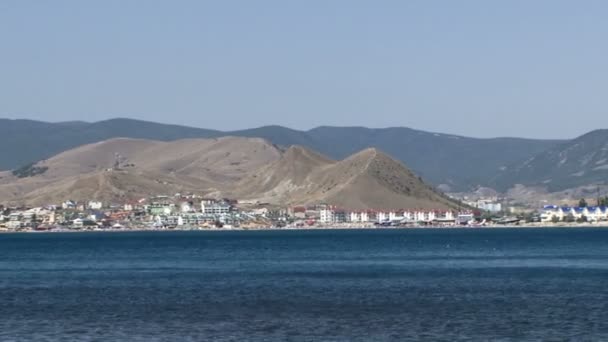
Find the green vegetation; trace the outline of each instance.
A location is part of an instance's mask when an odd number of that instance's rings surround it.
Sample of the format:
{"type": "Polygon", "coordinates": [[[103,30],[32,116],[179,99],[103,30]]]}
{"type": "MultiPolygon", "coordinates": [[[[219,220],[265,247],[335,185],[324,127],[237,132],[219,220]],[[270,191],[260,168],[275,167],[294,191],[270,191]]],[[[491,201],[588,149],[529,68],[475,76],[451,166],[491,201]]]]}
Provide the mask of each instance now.
{"type": "Polygon", "coordinates": [[[581,198],[578,205],[580,207],[587,207],[588,205],[585,199],[583,198],[581,198]]]}
{"type": "Polygon", "coordinates": [[[598,202],[597,205],[600,206],[608,206],[608,196],[607,196],[603,198],[599,198],[597,202],[598,202]]]}
{"type": "Polygon", "coordinates": [[[569,213],[571,214],[569,214],[563,218],[563,221],[569,223],[571,223],[575,222],[575,218],[573,214],[569,213]]]}
{"type": "Polygon", "coordinates": [[[555,215],[553,215],[551,219],[551,222],[554,223],[558,223],[559,221],[559,217],[558,217],[555,215]]]}
{"type": "Polygon", "coordinates": [[[20,178],[32,177],[38,175],[45,173],[48,169],[48,167],[44,166],[35,166],[33,162],[29,164],[22,167],[12,171],[12,174],[17,177],[20,178]]]}

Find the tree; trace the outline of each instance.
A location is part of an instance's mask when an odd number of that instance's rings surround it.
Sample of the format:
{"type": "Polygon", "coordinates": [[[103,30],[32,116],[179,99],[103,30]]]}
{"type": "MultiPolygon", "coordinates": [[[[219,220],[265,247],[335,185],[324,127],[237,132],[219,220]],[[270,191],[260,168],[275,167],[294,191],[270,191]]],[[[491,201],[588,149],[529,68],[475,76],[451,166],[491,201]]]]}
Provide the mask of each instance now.
{"type": "Polygon", "coordinates": [[[581,198],[579,202],[579,205],[577,206],[582,207],[587,207],[587,203],[585,199],[583,198],[581,198]]]}
{"type": "Polygon", "coordinates": [[[586,216],[584,215],[581,216],[581,217],[576,220],[576,222],[581,223],[587,222],[588,220],[586,216]]]}
{"type": "Polygon", "coordinates": [[[559,221],[559,217],[558,217],[555,215],[554,214],[551,218],[552,223],[558,223],[559,221]]]}
{"type": "Polygon", "coordinates": [[[570,223],[575,222],[575,218],[573,214],[569,213],[571,214],[569,214],[563,218],[564,222],[566,222],[570,223]]]}

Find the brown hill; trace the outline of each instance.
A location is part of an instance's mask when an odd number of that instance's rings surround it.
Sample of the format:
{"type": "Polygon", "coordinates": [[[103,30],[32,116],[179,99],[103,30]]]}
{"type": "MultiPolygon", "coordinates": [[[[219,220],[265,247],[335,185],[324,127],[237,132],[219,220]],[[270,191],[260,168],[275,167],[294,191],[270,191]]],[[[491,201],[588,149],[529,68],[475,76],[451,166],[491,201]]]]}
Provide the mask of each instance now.
{"type": "Polygon", "coordinates": [[[342,161],[334,161],[314,152],[301,147],[292,147],[277,161],[243,179],[234,190],[237,197],[264,202],[298,204],[326,203],[353,209],[376,208],[380,209],[401,208],[412,208],[416,207],[438,209],[457,208],[459,205],[426,185],[405,166],[375,149],[366,149],[342,161]]]}
{"type": "Polygon", "coordinates": [[[302,147],[294,146],[284,151],[262,139],[229,137],[216,139],[189,139],[170,142],[120,138],[87,145],[65,152],[34,165],[45,172],[31,176],[19,178],[9,173],[0,174],[0,200],[4,202],[42,205],[72,199],[82,201],[88,200],[121,201],[154,195],[192,192],[209,196],[224,196],[270,203],[280,205],[325,203],[353,209],[375,208],[379,209],[418,208],[438,209],[457,208],[457,204],[430,188],[402,164],[376,149],[366,149],[341,161],[334,161],[318,153],[302,147]]]}
{"type": "Polygon", "coordinates": [[[104,201],[140,198],[144,196],[182,192],[212,193],[220,191],[249,173],[280,158],[281,150],[263,139],[253,138],[226,137],[215,139],[191,139],[168,142],[119,138],[86,145],[62,153],[33,165],[34,168],[45,169],[43,173],[28,177],[19,178],[9,172],[0,173],[0,201],[4,203],[19,204],[23,203],[40,205],[60,202],[68,199],[81,200],[95,199],[104,201]]]}

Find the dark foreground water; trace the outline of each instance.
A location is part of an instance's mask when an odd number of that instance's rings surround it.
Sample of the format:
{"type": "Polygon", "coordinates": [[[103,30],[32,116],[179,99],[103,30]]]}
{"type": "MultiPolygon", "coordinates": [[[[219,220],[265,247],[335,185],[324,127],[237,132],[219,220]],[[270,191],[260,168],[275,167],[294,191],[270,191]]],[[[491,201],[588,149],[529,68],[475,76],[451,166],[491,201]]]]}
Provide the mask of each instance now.
{"type": "Polygon", "coordinates": [[[214,341],[290,341],[523,340],[608,340],[608,229],[470,229],[466,230],[372,230],[229,232],[92,233],[64,234],[0,234],[0,341],[6,341],[214,341]]]}

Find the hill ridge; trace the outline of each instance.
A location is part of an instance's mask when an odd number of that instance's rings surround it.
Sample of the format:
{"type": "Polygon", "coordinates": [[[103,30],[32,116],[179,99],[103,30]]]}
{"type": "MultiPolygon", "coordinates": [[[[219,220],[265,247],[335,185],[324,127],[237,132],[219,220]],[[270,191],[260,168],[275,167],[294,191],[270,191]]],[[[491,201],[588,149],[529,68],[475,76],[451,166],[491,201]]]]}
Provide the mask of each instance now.
{"type": "Polygon", "coordinates": [[[341,160],[367,147],[376,147],[411,167],[419,176],[436,185],[443,184],[455,190],[465,190],[486,184],[504,167],[528,158],[562,141],[513,138],[470,138],[448,134],[427,132],[405,127],[374,128],[323,126],[301,131],[276,125],[227,132],[176,125],[162,124],[141,120],[119,118],[90,123],[66,124],[35,121],[0,119],[0,170],[15,169],[27,164],[48,158],[59,153],[82,145],[115,137],[139,138],[166,141],[191,138],[216,138],[222,136],[258,137],[266,139],[276,146],[302,145],[334,159],[341,160]]]}
{"type": "Polygon", "coordinates": [[[205,196],[209,195],[286,205],[328,203],[356,209],[409,207],[456,208],[455,204],[425,184],[407,167],[376,148],[366,148],[338,162],[306,147],[294,146],[282,151],[262,138],[222,137],[207,139],[186,139],[169,142],[126,138],[115,138],[82,146],[56,155],[34,165],[46,168],[45,172],[20,179],[0,179],[0,198],[9,198],[13,203],[21,201],[41,205],[61,202],[68,199],[84,201],[90,200],[119,201],[163,194],[195,192],[205,196]]]}

